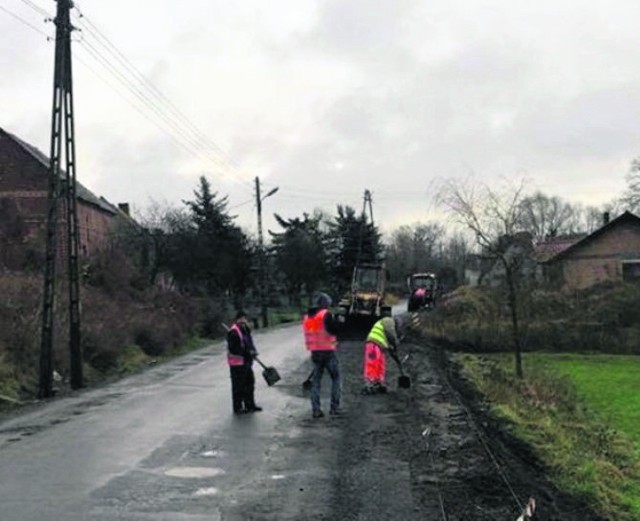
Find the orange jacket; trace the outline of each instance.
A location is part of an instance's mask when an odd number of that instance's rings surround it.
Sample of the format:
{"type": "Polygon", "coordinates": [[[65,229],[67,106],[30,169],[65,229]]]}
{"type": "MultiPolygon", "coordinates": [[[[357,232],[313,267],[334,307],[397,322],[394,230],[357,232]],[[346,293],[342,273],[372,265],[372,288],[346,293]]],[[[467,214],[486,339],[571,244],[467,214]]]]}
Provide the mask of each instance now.
{"type": "Polygon", "coordinates": [[[327,332],[324,324],[324,320],[328,310],[323,308],[311,318],[307,313],[303,320],[303,328],[306,348],[310,351],[335,351],[337,348],[337,337],[327,332]]]}

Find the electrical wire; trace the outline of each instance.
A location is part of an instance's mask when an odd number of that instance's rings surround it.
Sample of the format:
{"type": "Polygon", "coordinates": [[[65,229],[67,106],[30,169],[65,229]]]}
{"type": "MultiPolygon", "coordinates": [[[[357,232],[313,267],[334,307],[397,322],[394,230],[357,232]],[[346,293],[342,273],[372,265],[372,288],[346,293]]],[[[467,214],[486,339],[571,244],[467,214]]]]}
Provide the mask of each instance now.
{"type": "Polygon", "coordinates": [[[52,41],[54,38],[43,31],[23,18],[2,6],[0,6],[0,9],[30,28],[42,35],[46,37],[47,41],[52,41]]]}
{"type": "Polygon", "coordinates": [[[169,108],[170,112],[180,119],[198,138],[209,144],[221,157],[224,161],[231,169],[235,170],[232,160],[227,156],[225,152],[192,122],[151,82],[147,79],[94,23],[77,8],[75,9],[79,12],[80,20],[86,22],[85,30],[87,25],[95,32],[100,40],[106,43],[106,46],[112,50],[115,57],[126,69],[130,71],[135,78],[143,84],[158,98],[169,108]]]}
{"type": "Polygon", "coordinates": [[[76,19],[84,33],[93,38],[94,46],[86,39],[81,43],[92,48],[94,59],[98,60],[112,74],[119,78],[119,82],[124,84],[139,99],[152,110],[184,140],[188,142],[197,150],[199,154],[204,155],[219,168],[223,169],[228,178],[241,184],[247,185],[248,183],[221,148],[216,144],[183,114],[159,89],[134,67],[132,63],[94,23],[75,6],[79,14],[76,19]],[[104,53],[108,53],[109,58],[104,57],[104,53]]]}
{"type": "Polygon", "coordinates": [[[42,15],[43,15],[48,18],[52,18],[52,15],[47,11],[36,4],[30,0],[20,0],[32,9],[42,15]]]}

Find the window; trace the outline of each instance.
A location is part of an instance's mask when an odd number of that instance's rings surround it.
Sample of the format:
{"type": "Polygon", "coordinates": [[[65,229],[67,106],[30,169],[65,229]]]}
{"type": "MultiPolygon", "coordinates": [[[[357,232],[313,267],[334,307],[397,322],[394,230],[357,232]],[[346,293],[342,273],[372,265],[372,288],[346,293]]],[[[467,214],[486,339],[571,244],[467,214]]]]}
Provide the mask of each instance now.
{"type": "Polygon", "coordinates": [[[634,260],[622,261],[622,275],[624,281],[640,281],[640,259],[634,260]]]}

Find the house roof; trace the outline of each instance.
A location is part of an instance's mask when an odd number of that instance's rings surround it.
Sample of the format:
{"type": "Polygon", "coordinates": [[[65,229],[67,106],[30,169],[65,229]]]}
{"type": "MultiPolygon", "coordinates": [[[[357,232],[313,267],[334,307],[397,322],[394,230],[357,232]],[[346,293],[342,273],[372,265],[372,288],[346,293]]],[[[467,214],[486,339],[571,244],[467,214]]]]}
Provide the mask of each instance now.
{"type": "Polygon", "coordinates": [[[574,244],[587,236],[586,232],[581,234],[573,234],[547,238],[543,241],[537,242],[534,246],[534,257],[539,262],[546,262],[570,247],[574,244]]]}
{"type": "MultiPolygon", "coordinates": [[[[78,181],[76,181],[76,192],[78,199],[82,200],[112,214],[120,214],[120,210],[102,197],[99,197],[94,194],[78,181]]],[[[14,141],[30,155],[38,161],[48,170],[49,168],[49,158],[36,147],[22,140],[16,136],[8,132],[4,131],[0,128],[8,137],[14,141]]],[[[60,177],[64,178],[67,174],[60,168],[60,177]]]]}
{"type": "Polygon", "coordinates": [[[640,226],[640,217],[637,216],[626,210],[624,213],[583,238],[574,243],[556,255],[543,262],[553,262],[560,260],[599,237],[613,228],[624,223],[632,223],[640,226]]]}

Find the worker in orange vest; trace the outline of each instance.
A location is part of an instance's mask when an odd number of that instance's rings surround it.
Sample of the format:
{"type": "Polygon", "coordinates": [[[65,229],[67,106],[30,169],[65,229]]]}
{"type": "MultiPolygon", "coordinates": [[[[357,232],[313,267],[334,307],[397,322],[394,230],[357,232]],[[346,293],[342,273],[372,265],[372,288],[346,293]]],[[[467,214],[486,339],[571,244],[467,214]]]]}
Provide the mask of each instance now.
{"type": "Polygon", "coordinates": [[[397,360],[397,350],[400,342],[399,338],[402,325],[402,320],[398,317],[385,317],[375,322],[367,337],[365,344],[364,357],[364,372],[365,386],[363,390],[364,394],[384,393],[387,391],[386,380],[386,354],[388,354],[397,360]]]}
{"type": "Polygon", "coordinates": [[[324,293],[315,293],[312,299],[312,305],[303,319],[303,329],[306,348],[310,351],[314,369],[312,379],[311,396],[312,418],[322,418],[324,414],[321,408],[320,399],[321,382],[324,370],[327,369],[332,381],[330,407],[329,414],[334,415],[339,415],[343,412],[340,407],[341,395],[340,366],[336,352],[338,347],[337,334],[340,326],[329,310],[332,303],[331,297],[324,293]]]}
{"type": "Polygon", "coordinates": [[[227,334],[227,359],[230,370],[231,380],[233,413],[239,414],[263,411],[261,407],[256,405],[254,397],[255,379],[252,367],[253,359],[257,354],[251,334],[246,313],[239,310],[227,334]]]}

